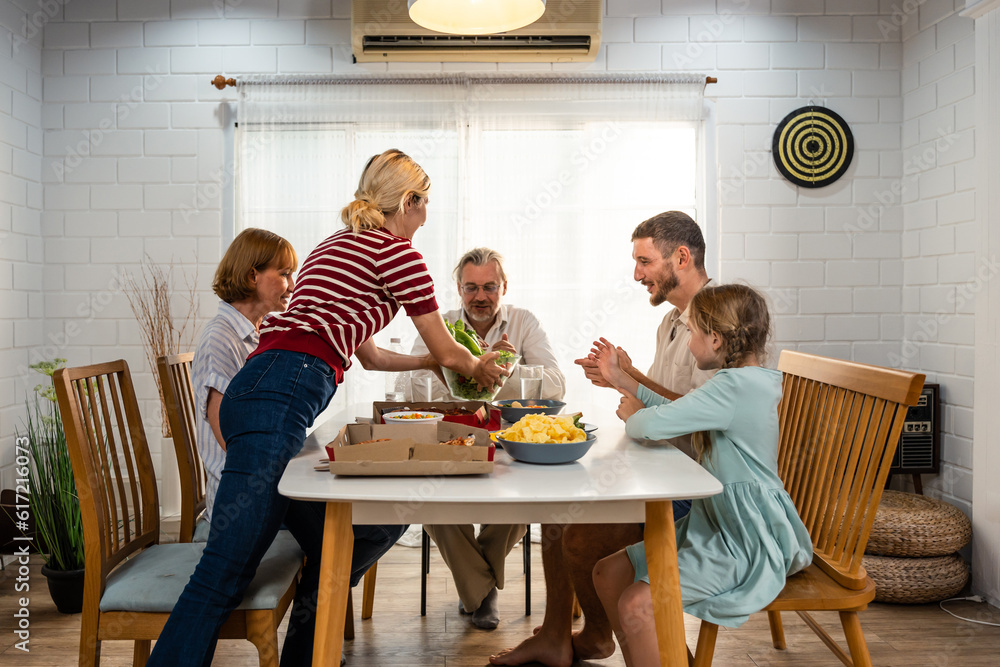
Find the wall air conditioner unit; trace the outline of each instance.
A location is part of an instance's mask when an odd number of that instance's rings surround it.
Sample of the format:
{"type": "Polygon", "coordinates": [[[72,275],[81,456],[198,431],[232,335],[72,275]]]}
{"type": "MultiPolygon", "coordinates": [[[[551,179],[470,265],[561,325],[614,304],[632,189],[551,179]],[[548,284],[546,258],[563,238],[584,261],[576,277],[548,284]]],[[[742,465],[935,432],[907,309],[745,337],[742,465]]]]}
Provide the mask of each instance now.
{"type": "Polygon", "coordinates": [[[434,32],[421,27],[409,18],[406,0],[352,0],[352,45],[355,62],[587,62],[595,60],[600,43],[603,0],[547,0],[545,12],[539,20],[526,27],[496,35],[462,36],[434,32]]]}

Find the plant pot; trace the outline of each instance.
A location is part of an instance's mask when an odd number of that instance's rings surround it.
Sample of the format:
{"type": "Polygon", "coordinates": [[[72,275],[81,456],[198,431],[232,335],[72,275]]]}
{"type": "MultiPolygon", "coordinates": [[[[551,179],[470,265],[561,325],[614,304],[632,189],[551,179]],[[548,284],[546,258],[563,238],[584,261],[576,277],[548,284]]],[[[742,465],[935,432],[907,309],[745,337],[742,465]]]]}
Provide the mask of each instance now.
{"type": "Polygon", "coordinates": [[[82,609],[84,589],[84,569],[64,571],[51,569],[44,565],[41,569],[42,574],[46,576],[50,596],[59,612],[66,614],[80,613],[82,609]]]}

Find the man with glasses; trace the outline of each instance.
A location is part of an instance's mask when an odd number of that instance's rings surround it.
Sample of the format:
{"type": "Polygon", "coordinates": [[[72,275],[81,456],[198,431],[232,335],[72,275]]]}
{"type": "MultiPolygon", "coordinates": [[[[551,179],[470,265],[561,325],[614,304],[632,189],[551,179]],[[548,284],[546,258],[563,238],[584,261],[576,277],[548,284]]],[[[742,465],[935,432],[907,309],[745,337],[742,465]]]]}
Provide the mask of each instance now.
{"type": "MultiPolygon", "coordinates": [[[[537,318],[527,310],[503,304],[502,299],[508,289],[501,254],[487,248],[477,248],[466,252],[453,271],[464,307],[442,314],[450,323],[462,319],[467,329],[473,329],[492,351],[506,350],[523,355],[520,363],[543,365],[542,399],[561,399],[565,392],[565,379],[558,367],[554,351],[537,318]]],[[[527,526],[522,525],[483,525],[477,536],[472,525],[427,525],[425,529],[438,546],[443,558],[451,570],[460,599],[459,612],[472,615],[472,624],[484,629],[495,629],[499,622],[497,591],[504,587],[504,563],[507,555],[523,536],[527,526]]],[[[517,369],[499,392],[498,398],[520,398],[517,369]]],[[[434,400],[449,398],[447,388],[435,378],[432,391],[434,400]]],[[[427,348],[418,337],[411,354],[427,354],[427,348]]]]}

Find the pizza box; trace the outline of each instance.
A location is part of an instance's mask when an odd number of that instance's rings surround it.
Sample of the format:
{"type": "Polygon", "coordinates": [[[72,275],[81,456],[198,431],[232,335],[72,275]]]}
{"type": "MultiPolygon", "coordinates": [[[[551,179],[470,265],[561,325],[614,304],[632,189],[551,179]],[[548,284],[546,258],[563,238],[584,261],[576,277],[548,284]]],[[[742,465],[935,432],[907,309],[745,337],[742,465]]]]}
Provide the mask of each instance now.
{"type": "Polygon", "coordinates": [[[330,473],[345,475],[391,476],[454,475],[489,473],[493,471],[495,447],[486,430],[443,421],[430,424],[371,424],[361,423],[349,424],[342,428],[335,440],[326,446],[330,473]],[[469,435],[475,435],[475,444],[471,446],[442,444],[448,440],[469,435]],[[373,443],[357,444],[369,440],[384,438],[388,440],[373,443]]]}
{"type": "Polygon", "coordinates": [[[444,401],[422,402],[418,401],[398,402],[378,401],[373,403],[373,421],[378,424],[383,423],[382,415],[388,412],[407,409],[418,411],[432,411],[439,412],[445,415],[443,421],[467,425],[492,431],[501,429],[501,417],[500,410],[483,401],[444,401]],[[462,408],[473,414],[451,415],[446,413],[462,408]]]}

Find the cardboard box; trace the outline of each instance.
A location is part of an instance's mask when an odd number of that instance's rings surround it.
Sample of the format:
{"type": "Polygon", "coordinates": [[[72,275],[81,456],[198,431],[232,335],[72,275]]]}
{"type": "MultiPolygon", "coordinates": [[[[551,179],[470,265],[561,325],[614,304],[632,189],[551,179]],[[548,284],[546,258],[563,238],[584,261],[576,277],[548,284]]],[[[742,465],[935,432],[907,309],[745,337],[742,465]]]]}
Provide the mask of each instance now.
{"type": "Polygon", "coordinates": [[[335,440],[326,446],[330,462],[329,467],[331,473],[345,475],[367,475],[406,476],[484,474],[492,472],[495,447],[486,430],[442,421],[435,424],[349,424],[342,428],[335,440]],[[475,446],[460,446],[441,444],[453,438],[471,434],[475,436],[475,446]],[[355,444],[366,440],[388,438],[385,442],[355,444]]]}
{"type": "Polygon", "coordinates": [[[456,408],[465,408],[474,414],[471,415],[445,415],[444,421],[485,429],[489,431],[499,430],[501,426],[501,418],[500,411],[486,402],[480,401],[454,401],[420,402],[416,401],[404,402],[392,402],[381,401],[373,403],[373,420],[378,424],[384,423],[381,416],[385,413],[405,409],[410,409],[416,411],[431,411],[444,412],[456,408]]]}

